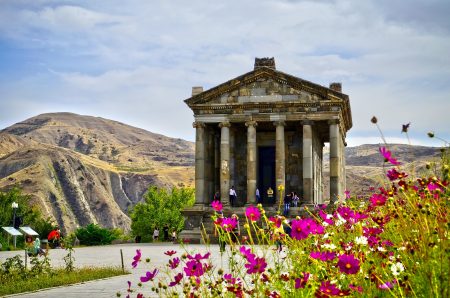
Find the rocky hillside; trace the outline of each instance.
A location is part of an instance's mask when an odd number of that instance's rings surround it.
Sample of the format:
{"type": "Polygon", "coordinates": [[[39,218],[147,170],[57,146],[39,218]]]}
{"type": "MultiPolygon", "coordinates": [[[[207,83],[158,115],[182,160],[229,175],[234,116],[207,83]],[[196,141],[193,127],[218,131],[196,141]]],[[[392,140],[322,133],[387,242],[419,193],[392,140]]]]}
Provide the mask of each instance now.
{"type": "Polygon", "coordinates": [[[106,119],[67,113],[55,113],[36,116],[7,128],[0,132],[0,188],[6,189],[18,184],[26,193],[31,195],[33,203],[39,205],[46,215],[54,217],[65,231],[69,231],[92,222],[98,223],[106,227],[119,227],[129,230],[130,221],[127,212],[130,207],[137,203],[150,185],[165,187],[182,185],[193,186],[194,144],[183,140],[170,138],[106,119]]]}

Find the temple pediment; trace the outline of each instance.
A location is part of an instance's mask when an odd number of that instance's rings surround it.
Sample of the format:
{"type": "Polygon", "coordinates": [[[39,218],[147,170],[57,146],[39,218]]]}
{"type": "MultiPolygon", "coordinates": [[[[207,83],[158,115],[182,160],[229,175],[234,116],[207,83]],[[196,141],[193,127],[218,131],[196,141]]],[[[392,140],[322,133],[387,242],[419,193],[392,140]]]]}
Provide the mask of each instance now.
{"type": "Polygon", "coordinates": [[[292,102],[296,102],[309,103],[323,101],[333,101],[348,100],[348,96],[331,89],[276,70],[268,67],[260,67],[252,71],[228,81],[208,90],[199,93],[185,100],[185,103],[192,108],[199,105],[213,105],[234,104],[257,103],[292,102]]]}

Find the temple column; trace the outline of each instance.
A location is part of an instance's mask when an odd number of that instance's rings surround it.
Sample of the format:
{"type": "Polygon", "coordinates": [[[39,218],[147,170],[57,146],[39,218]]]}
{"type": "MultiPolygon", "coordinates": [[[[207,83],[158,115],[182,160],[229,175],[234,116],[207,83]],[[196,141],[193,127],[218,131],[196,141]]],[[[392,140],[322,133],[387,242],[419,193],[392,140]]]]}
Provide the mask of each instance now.
{"type": "Polygon", "coordinates": [[[276,127],[276,137],[275,160],[275,165],[276,187],[276,195],[275,206],[279,207],[279,203],[283,201],[282,194],[278,189],[281,185],[285,189],[285,133],[284,129],[285,123],[284,121],[277,121],[273,123],[276,127]]]}
{"type": "Polygon", "coordinates": [[[201,122],[194,122],[192,127],[196,128],[195,156],[195,205],[204,205],[206,201],[206,196],[205,191],[206,193],[205,180],[205,161],[206,163],[205,154],[205,124],[201,122]]]}
{"type": "Polygon", "coordinates": [[[230,180],[230,170],[229,166],[230,158],[230,122],[223,122],[218,125],[221,129],[220,152],[221,159],[220,168],[220,189],[221,201],[224,206],[230,206],[229,198],[230,180]]]}
{"type": "Polygon", "coordinates": [[[256,166],[256,153],[257,149],[256,142],[256,130],[257,122],[253,121],[248,121],[244,124],[247,126],[247,204],[256,204],[256,199],[255,195],[256,191],[256,179],[257,175],[256,166]]]}
{"type": "Polygon", "coordinates": [[[220,193],[220,138],[219,136],[215,134],[214,137],[214,188],[214,192],[219,191],[220,193]]]}
{"type": "Polygon", "coordinates": [[[314,200],[313,195],[314,195],[313,188],[314,183],[313,178],[313,152],[312,127],[310,122],[304,122],[303,127],[303,188],[303,199],[306,204],[313,204],[314,200]]]}
{"type": "Polygon", "coordinates": [[[330,202],[336,202],[341,191],[340,186],[340,176],[341,168],[339,154],[340,154],[339,150],[340,136],[339,125],[338,120],[329,120],[330,148],[330,202]]]}

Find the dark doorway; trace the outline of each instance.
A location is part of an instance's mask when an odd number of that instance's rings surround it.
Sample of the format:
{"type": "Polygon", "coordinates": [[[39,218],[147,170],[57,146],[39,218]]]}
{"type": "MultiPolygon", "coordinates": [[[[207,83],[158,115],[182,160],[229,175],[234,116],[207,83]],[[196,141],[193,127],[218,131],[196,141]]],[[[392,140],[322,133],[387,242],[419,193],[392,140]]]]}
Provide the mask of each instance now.
{"type": "Polygon", "coordinates": [[[258,162],[258,181],[257,186],[260,192],[261,197],[263,205],[273,205],[275,201],[275,187],[276,189],[275,180],[275,146],[269,146],[267,147],[259,147],[258,150],[259,155],[258,162]],[[267,190],[271,187],[273,191],[273,197],[269,197],[267,190]]]}

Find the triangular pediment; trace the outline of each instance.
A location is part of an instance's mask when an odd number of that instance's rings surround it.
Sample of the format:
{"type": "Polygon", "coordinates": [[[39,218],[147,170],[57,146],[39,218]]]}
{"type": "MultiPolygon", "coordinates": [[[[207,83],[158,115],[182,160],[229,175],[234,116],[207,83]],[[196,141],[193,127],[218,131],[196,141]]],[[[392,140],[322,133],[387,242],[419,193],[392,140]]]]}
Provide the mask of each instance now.
{"type": "Polygon", "coordinates": [[[237,77],[185,100],[186,104],[192,107],[199,105],[217,105],[237,103],[243,104],[248,103],[289,102],[295,101],[304,102],[316,102],[324,100],[336,100],[349,98],[348,96],[339,92],[294,76],[266,67],[262,67],[237,77]]]}

